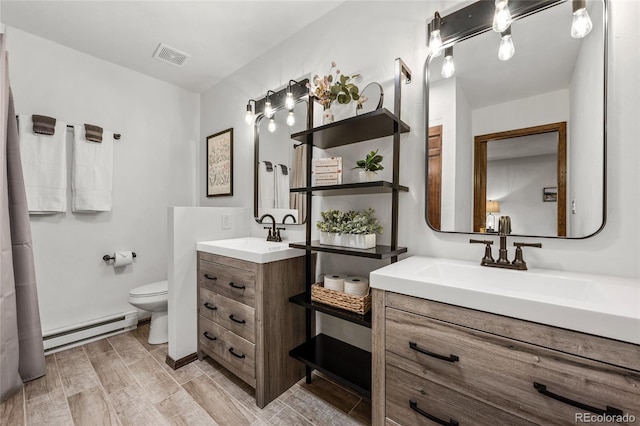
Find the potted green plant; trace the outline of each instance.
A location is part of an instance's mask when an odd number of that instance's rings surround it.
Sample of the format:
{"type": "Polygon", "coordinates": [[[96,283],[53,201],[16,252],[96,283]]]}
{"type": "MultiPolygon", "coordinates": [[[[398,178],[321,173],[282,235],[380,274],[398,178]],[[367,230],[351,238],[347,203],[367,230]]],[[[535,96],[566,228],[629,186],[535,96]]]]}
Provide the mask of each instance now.
{"type": "Polygon", "coordinates": [[[383,226],[379,224],[377,218],[374,216],[375,210],[370,208],[362,211],[353,211],[343,212],[339,210],[329,210],[321,213],[321,221],[317,221],[317,229],[320,230],[320,244],[340,246],[365,249],[376,247],[376,234],[381,234],[383,230],[383,226]]]}
{"type": "Polygon", "coordinates": [[[375,180],[377,172],[384,169],[381,163],[383,159],[382,155],[378,154],[378,150],[372,151],[366,155],[365,159],[356,161],[356,167],[352,169],[361,169],[359,176],[360,182],[369,182],[375,180]]]}

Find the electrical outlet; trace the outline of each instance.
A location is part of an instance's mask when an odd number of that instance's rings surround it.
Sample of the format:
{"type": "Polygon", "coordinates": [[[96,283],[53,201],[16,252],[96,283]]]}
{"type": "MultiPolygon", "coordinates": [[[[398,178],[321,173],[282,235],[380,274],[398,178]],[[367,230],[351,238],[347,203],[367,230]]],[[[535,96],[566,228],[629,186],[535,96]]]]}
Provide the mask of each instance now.
{"type": "Polygon", "coordinates": [[[229,213],[223,213],[221,222],[222,222],[221,226],[222,230],[230,230],[232,227],[232,215],[229,213]]]}

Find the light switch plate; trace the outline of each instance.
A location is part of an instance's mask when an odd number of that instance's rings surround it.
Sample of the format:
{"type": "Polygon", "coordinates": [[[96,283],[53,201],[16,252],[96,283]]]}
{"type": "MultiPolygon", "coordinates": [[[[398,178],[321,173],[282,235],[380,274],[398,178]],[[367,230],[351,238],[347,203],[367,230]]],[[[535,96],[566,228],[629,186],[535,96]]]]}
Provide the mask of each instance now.
{"type": "Polygon", "coordinates": [[[221,225],[221,229],[224,230],[228,230],[232,229],[232,215],[229,213],[223,213],[222,216],[221,225]]]}

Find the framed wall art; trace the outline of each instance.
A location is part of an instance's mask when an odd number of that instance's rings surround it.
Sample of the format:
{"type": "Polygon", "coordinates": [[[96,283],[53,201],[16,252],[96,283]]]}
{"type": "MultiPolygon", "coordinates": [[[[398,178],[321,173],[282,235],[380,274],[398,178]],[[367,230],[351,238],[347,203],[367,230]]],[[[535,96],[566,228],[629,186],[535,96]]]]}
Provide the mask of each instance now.
{"type": "Polygon", "coordinates": [[[206,147],[207,157],[207,172],[206,179],[207,197],[222,196],[233,196],[233,127],[221,132],[211,135],[206,138],[207,143],[206,147]]]}
{"type": "Polygon", "coordinates": [[[557,187],[546,187],[544,188],[543,189],[543,202],[557,202],[557,199],[558,191],[557,187]]]}

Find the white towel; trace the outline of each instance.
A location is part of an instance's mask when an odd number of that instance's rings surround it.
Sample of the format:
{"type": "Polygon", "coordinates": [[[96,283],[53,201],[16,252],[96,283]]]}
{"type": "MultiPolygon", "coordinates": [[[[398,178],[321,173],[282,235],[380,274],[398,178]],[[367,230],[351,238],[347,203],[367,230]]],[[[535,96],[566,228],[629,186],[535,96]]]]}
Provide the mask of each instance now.
{"type": "Polygon", "coordinates": [[[65,212],[67,204],[66,192],[67,188],[66,145],[66,138],[67,130],[66,123],[57,120],[54,135],[43,135],[34,133],[31,115],[19,115],[19,128],[21,159],[23,170],[28,207],[29,211],[37,214],[48,213],[65,212]]]}
{"type": "Polygon", "coordinates": [[[111,211],[112,207],[113,148],[113,132],[103,131],[103,139],[101,143],[86,141],[84,126],[75,124],[74,129],[73,158],[72,183],[72,211],[111,211]]]}
{"type": "Polygon", "coordinates": [[[278,164],[279,165],[274,165],[275,171],[275,208],[282,209],[289,209],[290,205],[290,173],[284,174],[282,170],[282,165],[278,164]]]}
{"type": "MultiPolygon", "coordinates": [[[[273,170],[269,171],[267,170],[267,166],[264,161],[260,161],[258,167],[259,191],[258,208],[274,208],[275,204],[275,174],[273,170]]],[[[272,163],[273,168],[277,167],[272,163]]]]}

